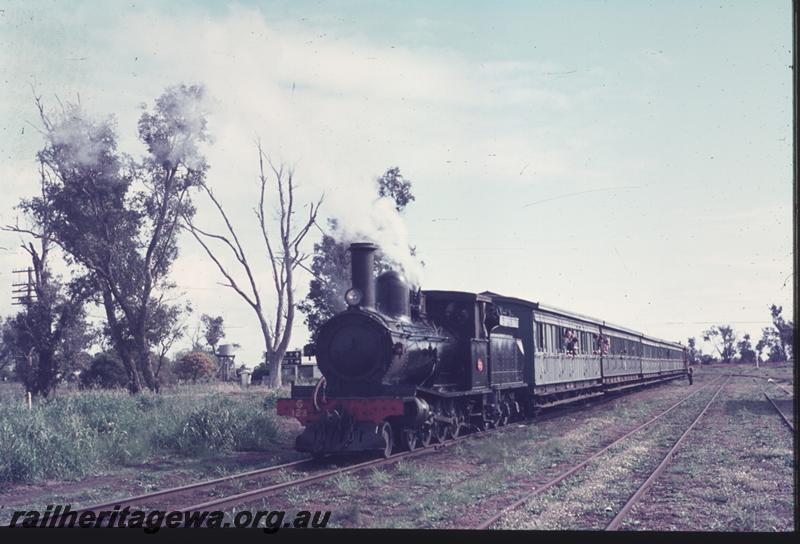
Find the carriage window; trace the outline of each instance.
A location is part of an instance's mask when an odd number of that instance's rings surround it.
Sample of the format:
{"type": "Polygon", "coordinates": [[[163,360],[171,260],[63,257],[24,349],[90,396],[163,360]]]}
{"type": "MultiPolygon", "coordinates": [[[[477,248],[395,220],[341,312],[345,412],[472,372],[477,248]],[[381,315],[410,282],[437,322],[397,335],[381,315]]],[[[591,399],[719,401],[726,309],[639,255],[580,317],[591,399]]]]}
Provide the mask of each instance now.
{"type": "Polygon", "coordinates": [[[542,323],[541,325],[540,323],[541,328],[542,340],[542,351],[546,351],[545,352],[549,351],[548,346],[547,329],[547,325],[542,323]]]}
{"type": "Polygon", "coordinates": [[[552,332],[552,325],[547,324],[544,325],[545,329],[546,347],[546,351],[552,353],[554,349],[553,337],[552,332]]]}
{"type": "Polygon", "coordinates": [[[537,351],[544,351],[542,323],[536,323],[536,343],[537,351]]]}

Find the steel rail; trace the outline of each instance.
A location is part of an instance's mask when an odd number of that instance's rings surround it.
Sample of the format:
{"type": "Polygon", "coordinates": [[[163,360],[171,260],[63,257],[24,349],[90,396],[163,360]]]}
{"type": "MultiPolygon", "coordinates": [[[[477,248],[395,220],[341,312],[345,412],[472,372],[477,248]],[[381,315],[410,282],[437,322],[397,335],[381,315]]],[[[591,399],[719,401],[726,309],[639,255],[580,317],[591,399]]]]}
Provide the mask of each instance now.
{"type": "MultiPolygon", "coordinates": [[[[313,462],[312,457],[292,462],[241,473],[234,474],[219,478],[161,490],[153,492],[114,500],[85,507],[76,512],[93,511],[98,511],[124,505],[134,504],[140,502],[172,495],[179,495],[185,492],[210,488],[220,484],[243,480],[251,479],[262,476],[281,470],[294,467],[313,462]]],[[[436,443],[424,448],[416,449],[412,452],[405,452],[395,455],[407,455],[411,453],[420,453],[425,450],[435,451],[449,446],[468,437],[479,437],[495,431],[509,431],[513,426],[509,424],[504,426],[463,435],[454,440],[450,440],[444,443],[436,443]]],[[[552,410],[541,416],[536,417],[532,422],[542,422],[568,413],[568,408],[552,410]]],[[[373,463],[386,460],[378,459],[369,461],[373,463]]],[[[392,460],[400,460],[395,456],[391,456],[392,460]]],[[[604,398],[599,401],[613,400],[604,398]]],[[[328,471],[333,474],[338,471],[328,471]]]]}
{"type": "Polygon", "coordinates": [[[94,511],[95,512],[117,506],[127,505],[156,498],[172,495],[178,495],[185,492],[213,487],[222,483],[228,483],[233,481],[250,479],[266,475],[281,470],[298,466],[312,461],[311,457],[287,463],[241,473],[234,474],[215,479],[198,482],[191,484],[160,490],[153,492],[115,500],[82,508],[76,512],[94,511]]]}
{"type": "Polygon", "coordinates": [[[394,454],[387,458],[380,458],[330,470],[302,478],[279,483],[233,495],[219,498],[199,504],[184,507],[179,510],[185,512],[207,510],[211,508],[220,509],[245,503],[272,495],[289,488],[300,488],[342,474],[360,471],[372,467],[378,467],[398,462],[402,460],[434,453],[459,443],[463,440],[484,436],[494,431],[499,431],[509,429],[510,425],[484,431],[480,431],[460,436],[442,443],[432,444],[426,447],[394,454]]]}
{"type": "Polygon", "coordinates": [[[750,377],[750,378],[763,380],[771,383],[788,395],[792,395],[793,393],[785,388],[785,385],[791,381],[787,379],[777,378],[766,376],[761,376],[749,374],[737,374],[733,377],[750,377]]]}
{"type": "Polygon", "coordinates": [[[706,405],[670,449],[656,468],[645,481],[629,498],[617,514],[605,528],[606,531],[615,531],[620,527],[624,518],[630,511],[634,505],[638,503],[652,484],[663,472],[666,468],[674,454],[682,444],[692,430],[702,418],[723,389],[730,380],[731,376],[730,374],[720,386],[706,405]]]}
{"type": "Polygon", "coordinates": [[[475,527],[475,529],[484,530],[489,528],[502,518],[508,512],[513,511],[532,498],[557,485],[586,466],[592,461],[613,447],[643,428],[653,423],[676,408],[687,400],[721,379],[721,377],[715,377],[711,382],[707,383],[657,415],[624,434],[590,456],[583,461],[564,472],[505,507],[493,516],[475,527]]]}
{"type": "Polygon", "coordinates": [[[783,411],[779,409],[775,402],[773,400],[766,392],[762,387],[762,392],[767,399],[780,416],[783,421],[786,425],[794,434],[795,428],[794,424],[790,421],[783,411]]]}
{"type": "MultiPolygon", "coordinates": [[[[291,487],[302,487],[333,476],[340,473],[362,470],[371,466],[380,466],[393,463],[406,458],[415,457],[447,448],[469,438],[479,438],[495,432],[508,432],[514,427],[511,422],[507,425],[491,429],[480,430],[451,439],[443,443],[437,443],[412,451],[402,452],[385,459],[377,459],[324,472],[320,474],[278,484],[227,497],[235,501],[241,497],[251,495],[254,499],[261,491],[265,497],[291,487]]],[[[119,499],[85,507],[76,512],[97,511],[173,495],[179,495],[188,491],[206,489],[220,484],[256,478],[281,470],[313,462],[310,457],[296,461],[214,479],[119,499]]],[[[577,401],[571,406],[544,408],[545,412],[526,421],[525,426],[550,420],[567,414],[576,409],[585,407],[587,403],[603,404],[627,395],[612,391],[604,393],[603,397],[577,401]]],[[[639,384],[642,388],[673,380],[677,377],[670,377],[651,383],[639,384]]],[[[197,505],[185,508],[186,511],[197,509],[206,505],[197,505]]],[[[221,498],[211,502],[222,502],[221,498]]],[[[699,388],[696,393],[708,385],[699,388]]]]}
{"type": "MultiPolygon", "coordinates": [[[[496,432],[507,432],[514,428],[511,422],[507,425],[490,429],[480,430],[451,439],[443,443],[438,443],[411,451],[402,452],[383,459],[375,459],[349,466],[343,467],[298,479],[280,483],[248,491],[235,495],[216,499],[199,504],[183,507],[180,511],[187,512],[205,510],[212,508],[220,509],[273,495],[286,489],[304,487],[335,476],[341,474],[392,464],[404,459],[412,458],[433,453],[460,443],[462,440],[480,438],[496,432]]],[[[558,417],[563,414],[557,407],[554,414],[549,413],[543,416],[534,418],[526,422],[526,426],[558,417]]],[[[601,399],[597,402],[606,402],[620,397],[612,394],[607,398],[601,399]]],[[[705,385],[682,400],[682,402],[707,387],[710,383],[705,385]]],[[[576,408],[571,406],[564,411],[576,408]]]]}

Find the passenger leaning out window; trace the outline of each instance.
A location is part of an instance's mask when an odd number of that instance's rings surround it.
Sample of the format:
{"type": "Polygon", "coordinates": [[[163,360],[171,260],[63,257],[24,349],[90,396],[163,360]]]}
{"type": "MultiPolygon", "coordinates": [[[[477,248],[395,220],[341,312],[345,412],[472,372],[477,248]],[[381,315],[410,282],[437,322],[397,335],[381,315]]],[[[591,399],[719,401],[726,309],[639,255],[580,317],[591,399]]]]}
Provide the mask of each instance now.
{"type": "Polygon", "coordinates": [[[564,335],[564,339],[565,349],[568,356],[574,357],[577,353],[577,344],[578,340],[576,335],[570,330],[566,330],[564,335]]]}

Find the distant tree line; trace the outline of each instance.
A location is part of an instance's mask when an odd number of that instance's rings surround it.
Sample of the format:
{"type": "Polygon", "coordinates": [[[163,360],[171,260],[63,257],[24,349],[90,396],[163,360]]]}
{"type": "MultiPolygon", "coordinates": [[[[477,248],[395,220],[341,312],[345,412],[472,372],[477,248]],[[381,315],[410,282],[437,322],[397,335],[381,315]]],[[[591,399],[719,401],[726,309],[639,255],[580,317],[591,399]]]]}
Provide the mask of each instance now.
{"type": "Polygon", "coordinates": [[[772,321],[772,325],[763,328],[760,339],[754,345],[750,334],[745,333],[740,338],[731,325],[721,325],[713,326],[701,333],[702,340],[711,344],[713,348],[713,353],[705,353],[697,347],[697,339],[691,336],[688,340],[688,357],[690,362],[705,364],[716,362],[728,363],[737,362],[751,364],[764,361],[769,362],[781,362],[794,360],[794,322],[783,317],[782,313],[783,307],[772,304],[769,308],[772,321]]]}

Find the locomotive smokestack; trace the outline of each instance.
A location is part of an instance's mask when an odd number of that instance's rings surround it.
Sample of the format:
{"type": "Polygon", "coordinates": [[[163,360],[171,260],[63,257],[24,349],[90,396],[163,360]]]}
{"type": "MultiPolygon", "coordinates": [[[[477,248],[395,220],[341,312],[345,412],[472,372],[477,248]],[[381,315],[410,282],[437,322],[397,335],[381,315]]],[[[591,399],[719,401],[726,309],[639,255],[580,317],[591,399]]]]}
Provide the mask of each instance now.
{"type": "Polygon", "coordinates": [[[368,243],[352,243],[350,246],[351,258],[351,270],[352,286],[362,292],[363,296],[360,306],[368,308],[375,308],[375,282],[373,277],[374,259],[374,253],[377,248],[376,244],[368,243]]]}

